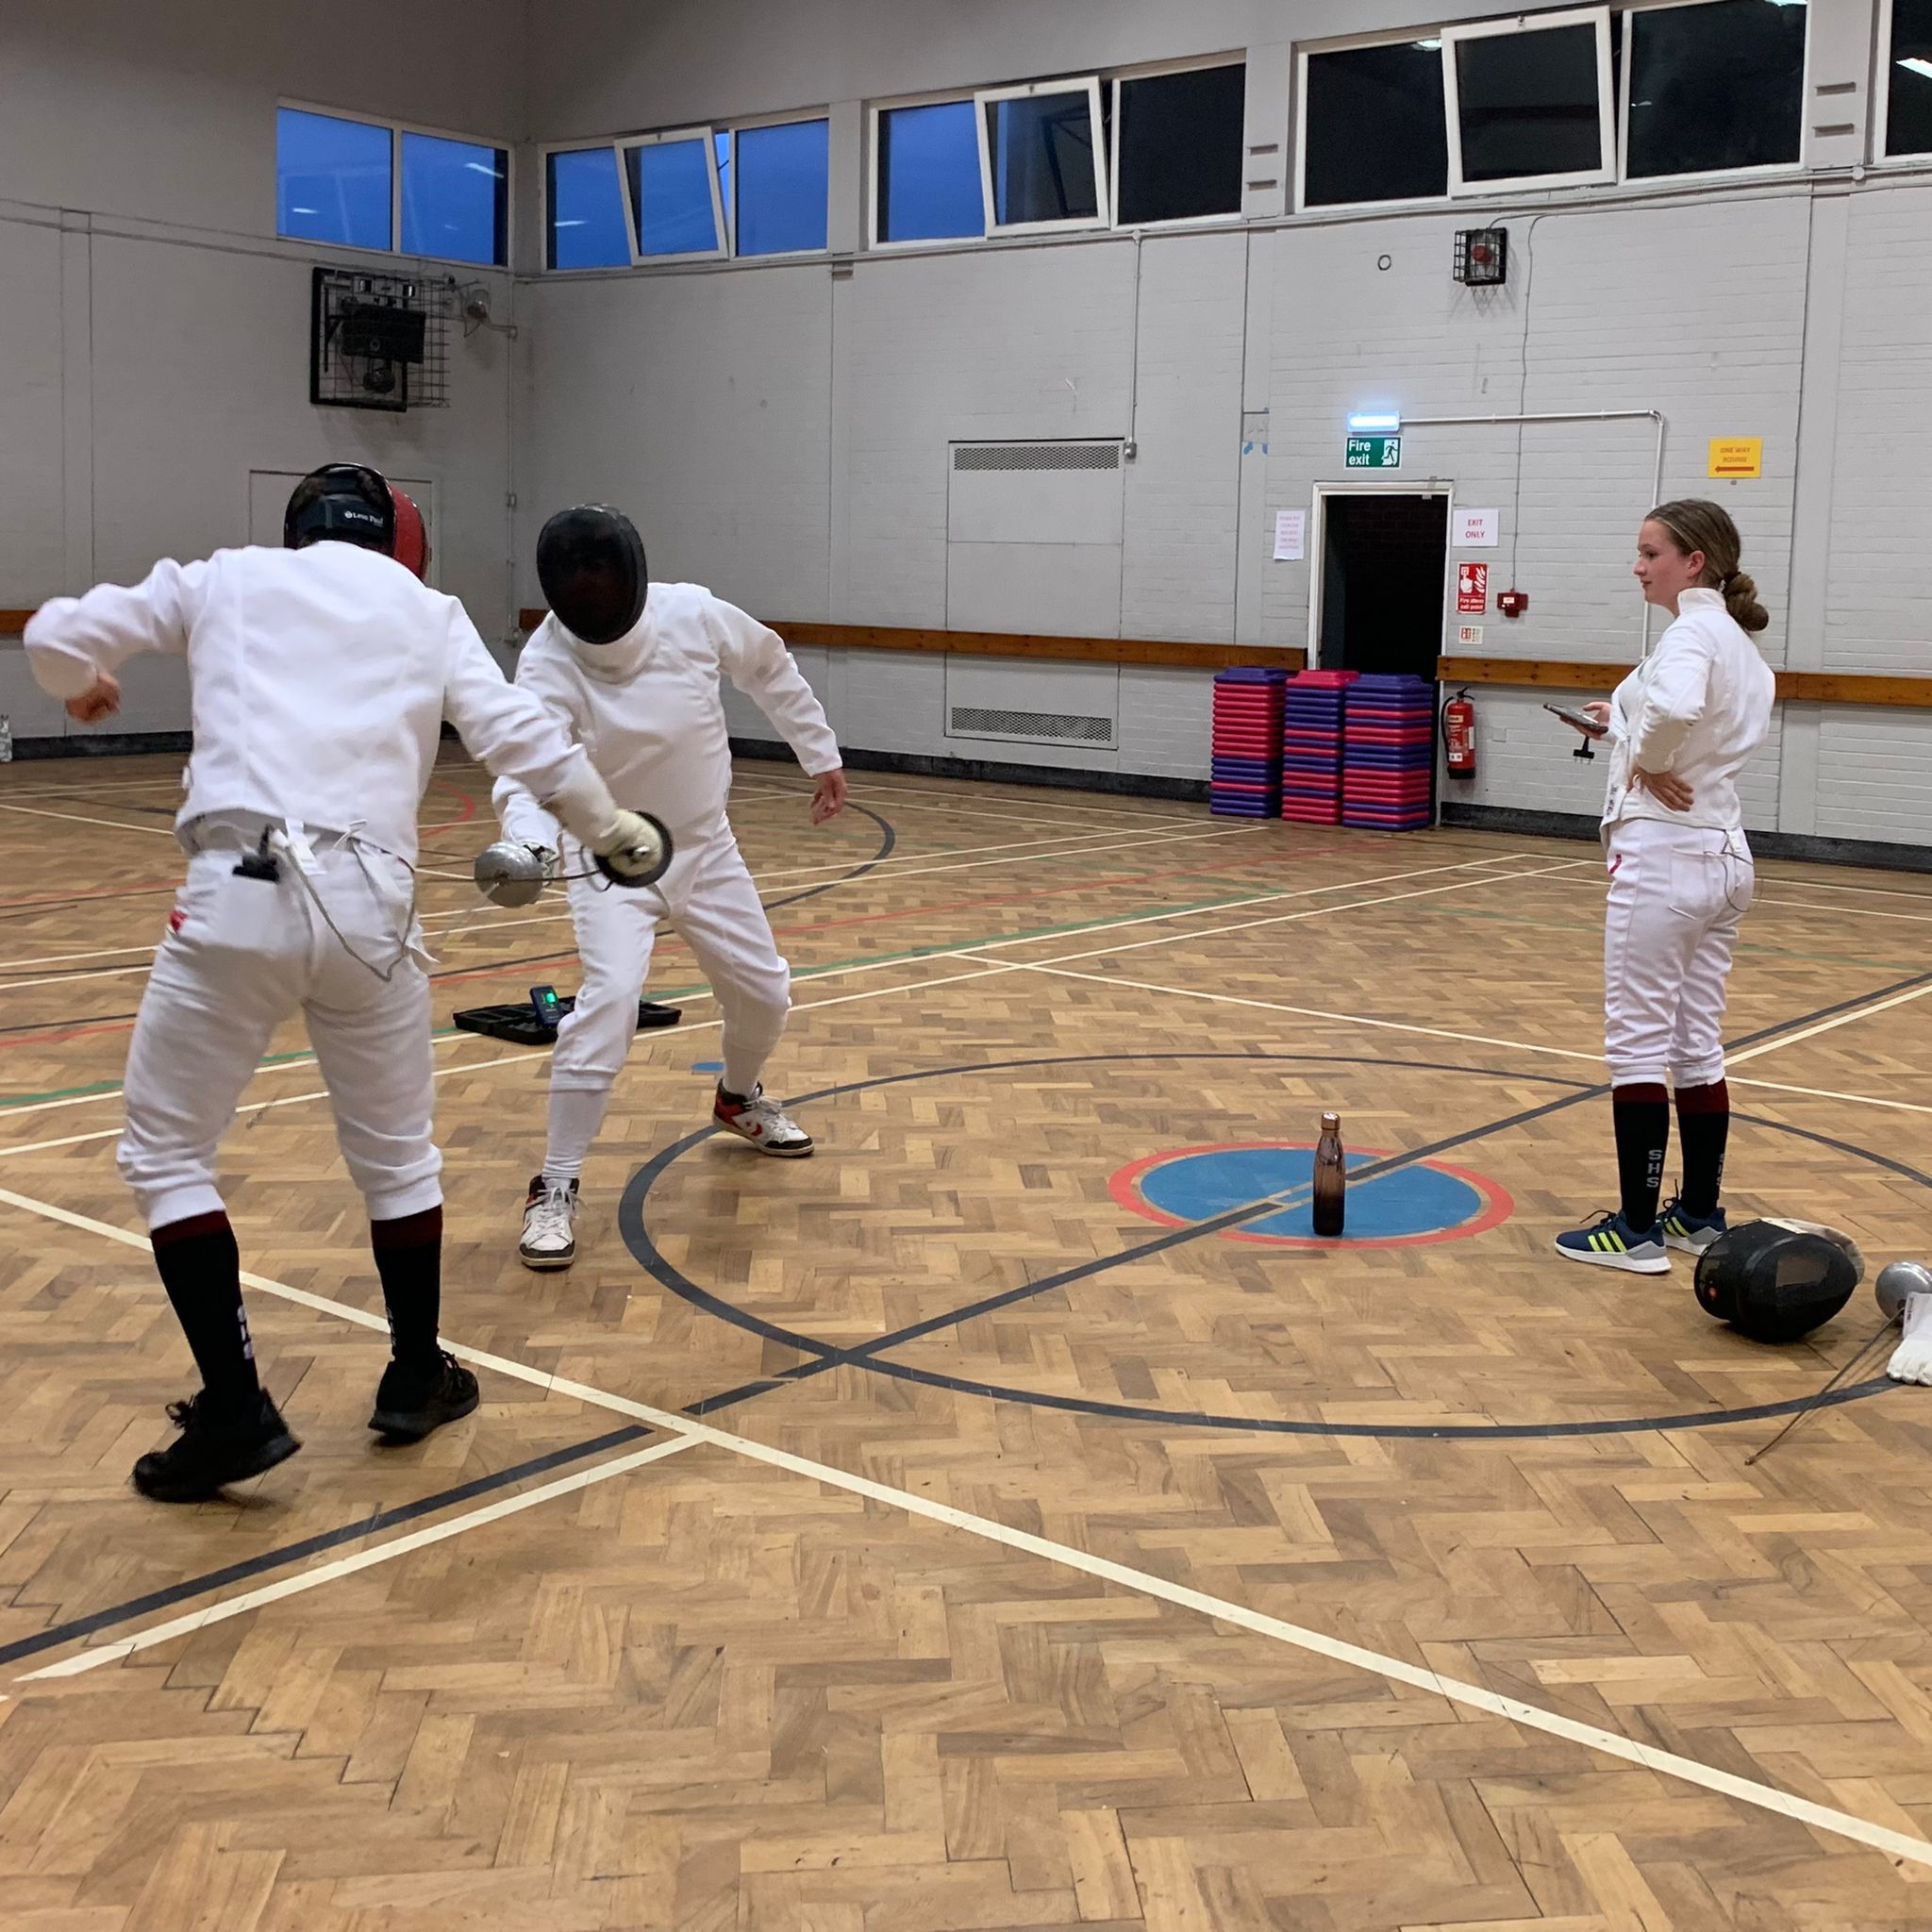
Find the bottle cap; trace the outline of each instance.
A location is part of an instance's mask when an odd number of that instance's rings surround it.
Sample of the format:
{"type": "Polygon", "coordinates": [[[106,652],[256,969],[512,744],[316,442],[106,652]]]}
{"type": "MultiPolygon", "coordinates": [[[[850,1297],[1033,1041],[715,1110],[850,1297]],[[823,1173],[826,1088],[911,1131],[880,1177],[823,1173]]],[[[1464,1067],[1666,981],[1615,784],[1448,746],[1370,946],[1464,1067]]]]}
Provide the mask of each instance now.
{"type": "Polygon", "coordinates": [[[1321,1116],[1324,1132],[1339,1132],[1341,1124],[1341,1116],[1333,1112],[1325,1112],[1321,1116]]]}

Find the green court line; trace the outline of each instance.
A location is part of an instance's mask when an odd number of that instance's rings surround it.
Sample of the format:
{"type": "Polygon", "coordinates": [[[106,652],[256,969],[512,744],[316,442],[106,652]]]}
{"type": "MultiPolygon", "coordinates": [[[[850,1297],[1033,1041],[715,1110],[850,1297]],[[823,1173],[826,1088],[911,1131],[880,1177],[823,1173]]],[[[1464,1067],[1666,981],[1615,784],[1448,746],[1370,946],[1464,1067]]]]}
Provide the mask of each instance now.
{"type": "MultiPolygon", "coordinates": [[[[1174,916],[1276,900],[1279,892],[1273,891],[1165,906],[1154,906],[1099,918],[970,940],[952,940],[882,955],[862,955],[822,965],[793,969],[793,981],[837,975],[858,967],[912,961],[940,955],[967,952],[996,941],[1016,943],[1091,931],[1149,917],[1174,916]]],[[[1427,909],[1449,917],[1572,933],[1597,933],[1601,928],[1596,923],[1543,921],[1444,903],[1427,909]]],[[[1918,970],[1920,962],[1891,962],[1765,946],[1740,941],[1736,950],[1740,955],[1909,972],[1918,970]]],[[[51,1100],[73,1099],[120,1091],[121,1082],[108,1081],[0,1099],[0,1112],[51,1100]]],[[[707,981],[651,991],[662,1003],[709,991],[707,981]]],[[[313,1057],[307,1049],[268,1056],[258,1063],[258,1070],[313,1057]]],[[[465,1029],[446,1026],[432,1029],[433,1039],[452,1038],[465,1029]]],[[[1346,883],[1326,890],[1347,891],[1346,883]]]]}
{"type": "MultiPolygon", "coordinates": [[[[1017,933],[955,940],[882,955],[863,955],[823,965],[794,969],[793,981],[834,975],[858,967],[914,960],[937,955],[968,951],[994,941],[1023,941],[1092,930],[1149,916],[1179,915],[1271,900],[1279,896],[1273,891],[1228,898],[1211,899],[1178,905],[1147,907],[1087,921],[1047,926],[1017,933]]],[[[120,1091],[121,1083],[112,1081],[11,1096],[0,1101],[0,1112],[45,1101],[74,1098],[120,1091]]],[[[709,990],[707,981],[682,987],[652,989],[653,996],[662,1002],[689,996],[709,990]]],[[[258,1062],[258,1070],[312,1057],[307,1049],[268,1056],[258,1062]]],[[[447,1038],[464,1030],[450,1025],[432,1029],[432,1039],[447,1038]]],[[[1344,883],[1325,890],[1345,891],[1344,883]]]]}

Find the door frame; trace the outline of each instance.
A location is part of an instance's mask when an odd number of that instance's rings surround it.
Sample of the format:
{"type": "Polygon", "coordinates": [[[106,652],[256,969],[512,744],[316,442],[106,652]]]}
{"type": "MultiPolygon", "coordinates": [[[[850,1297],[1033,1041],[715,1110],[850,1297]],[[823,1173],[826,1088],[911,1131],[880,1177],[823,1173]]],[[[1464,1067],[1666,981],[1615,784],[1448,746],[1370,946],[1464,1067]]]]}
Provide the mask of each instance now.
{"type": "Polygon", "coordinates": [[[1325,525],[1327,498],[1373,495],[1397,495],[1445,498],[1444,549],[1442,600],[1443,633],[1439,637],[1439,656],[1443,655],[1441,645],[1445,642],[1451,576],[1455,506],[1453,479],[1431,478],[1425,481],[1407,482],[1396,481],[1319,483],[1314,486],[1309,544],[1309,600],[1307,640],[1307,660],[1309,668],[1329,668],[1321,661],[1323,591],[1325,570],[1325,525]]]}

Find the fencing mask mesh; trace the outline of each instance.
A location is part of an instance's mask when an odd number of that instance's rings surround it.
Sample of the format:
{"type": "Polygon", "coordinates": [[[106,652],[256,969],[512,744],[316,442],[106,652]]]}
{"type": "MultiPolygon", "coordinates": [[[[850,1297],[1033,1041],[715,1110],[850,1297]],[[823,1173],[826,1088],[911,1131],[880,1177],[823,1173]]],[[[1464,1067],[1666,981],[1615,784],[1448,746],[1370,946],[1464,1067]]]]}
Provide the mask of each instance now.
{"type": "Polygon", "coordinates": [[[579,506],[557,513],[544,525],[538,541],[537,573],[550,609],[563,627],[580,641],[593,645],[611,644],[631,632],[642,615],[649,585],[643,546],[634,525],[622,512],[600,506],[579,506]]]}
{"type": "Polygon", "coordinates": [[[1705,1310],[1756,1340],[1773,1342],[1791,1341],[1822,1325],[1844,1307],[1857,1283],[1859,1271],[1842,1245],[1825,1235],[1760,1219],[1730,1230],[1703,1252],[1696,1265],[1695,1294],[1705,1310]]]}

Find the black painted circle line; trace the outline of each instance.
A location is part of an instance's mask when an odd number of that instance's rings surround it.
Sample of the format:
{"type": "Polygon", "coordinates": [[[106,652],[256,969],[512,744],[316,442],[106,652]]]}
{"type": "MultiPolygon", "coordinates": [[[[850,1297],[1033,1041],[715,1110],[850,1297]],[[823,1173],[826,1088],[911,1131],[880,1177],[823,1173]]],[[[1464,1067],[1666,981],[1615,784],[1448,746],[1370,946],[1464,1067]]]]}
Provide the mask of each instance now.
{"type": "MultiPolygon", "coordinates": [[[[1159,1409],[1065,1396],[955,1377],[883,1359],[882,1351],[985,1311],[981,1303],[916,1324],[856,1349],[841,1348],[782,1326],[724,1300],[692,1281],[660,1253],[644,1224],[643,1208],[651,1191],[677,1160],[719,1131],[707,1125],[662,1149],[633,1176],[618,1207],[619,1232],[641,1268],[681,1299],[746,1332],[791,1348],[812,1359],[783,1374],[761,1379],[691,1406],[691,1413],[708,1412],[833,1368],[851,1365],[906,1382],[1099,1418],[1280,1435],[1400,1440],[1513,1440],[1624,1434],[1721,1425],[1786,1416],[1813,1403],[1809,1394],[1776,1403],[1686,1414],[1551,1424],[1381,1424],[1294,1421],[1159,1409]]],[[[1546,1112],[1607,1091],[1600,1085],[1545,1074],[1358,1056],[1235,1053],[1121,1053],[1042,1057],[927,1069],[831,1086],[787,1100],[788,1108],[931,1078],[1078,1065],[1191,1061],[1370,1066],[1503,1079],[1566,1090],[1546,1112]]],[[[1886,1168],[1932,1191],[1932,1176],[1861,1146],[1752,1115],[1740,1115],[1751,1124],[1796,1136],[1886,1168]]],[[[1212,1231],[1226,1215],[1162,1236],[1081,1268],[1085,1278],[1212,1231]]],[[[1835,1391],[1822,1406],[1834,1407],[1882,1392],[1894,1385],[1882,1378],[1835,1391]]],[[[1020,1300],[1047,1291],[1049,1283],[1037,1281],[992,1301],[1020,1300]]],[[[1521,1121],[1514,1115],[1462,1138],[1475,1139],[1521,1121]]]]}
{"type": "Polygon", "coordinates": [[[837,878],[765,903],[766,913],[800,902],[856,880],[871,872],[891,856],[896,844],[896,831],[893,825],[881,815],[863,806],[848,803],[847,809],[872,821],[880,830],[880,844],[871,858],[858,863],[837,878]]]}

